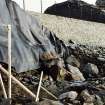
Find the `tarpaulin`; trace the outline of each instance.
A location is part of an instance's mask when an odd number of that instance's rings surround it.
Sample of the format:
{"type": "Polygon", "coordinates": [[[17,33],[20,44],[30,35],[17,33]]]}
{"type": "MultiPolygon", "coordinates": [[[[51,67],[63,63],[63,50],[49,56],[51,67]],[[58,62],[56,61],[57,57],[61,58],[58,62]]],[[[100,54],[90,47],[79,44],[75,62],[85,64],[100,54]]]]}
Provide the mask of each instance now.
{"type": "Polygon", "coordinates": [[[45,52],[54,52],[55,54],[55,49],[53,45],[50,41],[47,35],[43,31],[42,27],[39,22],[39,20],[34,17],[33,17],[23,10],[14,2],[10,0],[1,0],[0,3],[0,62],[8,63],[8,47],[7,49],[8,43],[8,37],[7,27],[1,25],[6,25],[11,24],[12,26],[12,66],[15,67],[15,68],[18,73],[20,72],[24,72],[28,70],[38,69],[40,67],[40,63],[39,61],[41,54],[43,54],[45,52]]]}

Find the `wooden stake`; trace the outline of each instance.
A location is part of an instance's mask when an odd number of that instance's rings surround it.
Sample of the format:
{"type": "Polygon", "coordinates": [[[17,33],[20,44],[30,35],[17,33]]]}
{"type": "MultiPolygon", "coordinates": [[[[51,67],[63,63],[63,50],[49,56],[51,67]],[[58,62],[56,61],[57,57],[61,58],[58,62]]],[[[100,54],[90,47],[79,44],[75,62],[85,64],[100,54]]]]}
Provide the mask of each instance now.
{"type": "MultiPolygon", "coordinates": [[[[34,98],[36,98],[36,95],[33,93],[26,87],[19,81],[13,76],[11,74],[11,79],[13,80],[23,89],[34,98]]],[[[42,89],[46,92],[51,96],[57,100],[58,98],[46,89],[45,88],[41,86],[41,90],[42,89]]],[[[3,73],[5,73],[8,77],[9,74],[7,70],[2,67],[2,65],[0,65],[0,68],[3,73]]]]}
{"type": "Polygon", "coordinates": [[[58,98],[46,89],[45,88],[41,86],[42,89],[55,99],[57,100],[58,98]]]}
{"type": "MultiPolygon", "coordinates": [[[[26,87],[19,81],[13,76],[11,74],[11,79],[17,83],[15,84],[17,84],[24,90],[29,94],[31,95],[29,96],[33,96],[31,97],[36,98],[36,95],[33,93],[26,87]]],[[[9,76],[9,75],[8,71],[4,68],[3,69],[2,65],[0,65],[0,68],[2,72],[8,76],[9,76]]]]}
{"type": "Polygon", "coordinates": [[[7,96],[6,91],[4,85],[1,74],[0,75],[0,82],[3,93],[5,99],[7,99],[7,96]]]}
{"type": "Polygon", "coordinates": [[[36,102],[39,101],[39,95],[41,87],[41,85],[43,77],[43,70],[41,73],[39,84],[37,92],[36,101],[36,102]]]}
{"type": "Polygon", "coordinates": [[[26,0],[23,0],[23,9],[26,10],[25,1],[26,0]]]}
{"type": "Polygon", "coordinates": [[[41,8],[41,14],[43,9],[43,4],[42,0],[40,0],[41,8]]]}
{"type": "Polygon", "coordinates": [[[8,79],[8,98],[12,99],[11,98],[11,25],[8,25],[8,70],[9,74],[8,79]]]}

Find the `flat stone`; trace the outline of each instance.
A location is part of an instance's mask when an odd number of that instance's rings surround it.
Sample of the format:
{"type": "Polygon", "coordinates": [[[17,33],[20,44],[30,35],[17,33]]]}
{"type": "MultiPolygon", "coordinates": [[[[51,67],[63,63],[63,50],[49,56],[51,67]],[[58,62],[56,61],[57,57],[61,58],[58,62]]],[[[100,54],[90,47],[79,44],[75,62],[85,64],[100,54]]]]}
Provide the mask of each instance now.
{"type": "Polygon", "coordinates": [[[70,65],[68,65],[69,72],[73,80],[79,80],[84,81],[86,79],[84,77],[78,68],[70,65]]]}
{"type": "Polygon", "coordinates": [[[80,67],[80,63],[76,58],[74,55],[70,55],[72,56],[67,57],[66,62],[69,64],[78,68],[80,67]]]}
{"type": "Polygon", "coordinates": [[[69,91],[71,92],[67,92],[60,95],[59,98],[61,100],[67,98],[71,100],[75,100],[77,98],[78,94],[76,91],[69,91]]]}
{"type": "Polygon", "coordinates": [[[39,105],[64,105],[58,101],[55,101],[46,99],[46,100],[40,102],[39,105]]]}

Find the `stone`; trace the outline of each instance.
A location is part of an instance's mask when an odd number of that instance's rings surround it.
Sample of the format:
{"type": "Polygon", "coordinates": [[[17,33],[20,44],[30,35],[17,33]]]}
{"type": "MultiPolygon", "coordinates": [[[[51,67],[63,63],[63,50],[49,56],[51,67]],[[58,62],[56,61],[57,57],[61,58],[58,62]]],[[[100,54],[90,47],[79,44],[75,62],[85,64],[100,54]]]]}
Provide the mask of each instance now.
{"type": "Polygon", "coordinates": [[[70,65],[66,65],[68,66],[69,73],[71,76],[73,80],[79,80],[84,81],[86,79],[84,77],[78,68],[70,65]]]}
{"type": "Polygon", "coordinates": [[[27,78],[23,78],[23,81],[27,83],[31,81],[27,78]]]}
{"type": "Polygon", "coordinates": [[[64,80],[66,76],[66,69],[62,68],[61,70],[60,68],[57,78],[58,82],[60,80],[64,80]]]}
{"type": "Polygon", "coordinates": [[[10,100],[11,99],[2,99],[0,96],[0,105],[11,105],[9,104],[10,100]]]}
{"type": "Polygon", "coordinates": [[[71,65],[79,68],[80,67],[80,63],[76,58],[74,55],[70,55],[72,56],[67,57],[66,62],[71,65]]]}
{"type": "Polygon", "coordinates": [[[40,102],[39,105],[64,105],[58,101],[56,101],[45,99],[45,100],[40,102]]]}
{"type": "Polygon", "coordinates": [[[104,105],[104,104],[101,99],[97,94],[95,97],[94,105],[104,105]]]}
{"type": "Polygon", "coordinates": [[[98,68],[95,64],[90,63],[86,64],[86,65],[83,70],[86,75],[90,77],[92,76],[96,76],[100,73],[99,72],[98,68]]]}
{"type": "Polygon", "coordinates": [[[82,105],[95,105],[92,103],[85,103],[82,105]]]}
{"type": "Polygon", "coordinates": [[[80,96],[84,99],[85,104],[83,105],[90,105],[85,103],[91,103],[91,105],[94,101],[94,97],[92,95],[91,96],[87,90],[84,90],[82,91],[80,96]]]}
{"type": "Polygon", "coordinates": [[[105,58],[99,57],[96,59],[102,62],[105,62],[105,58]]]}
{"type": "Polygon", "coordinates": [[[75,100],[77,98],[78,94],[76,91],[72,91],[64,93],[59,96],[59,99],[62,100],[66,98],[70,99],[71,100],[75,100]]]}

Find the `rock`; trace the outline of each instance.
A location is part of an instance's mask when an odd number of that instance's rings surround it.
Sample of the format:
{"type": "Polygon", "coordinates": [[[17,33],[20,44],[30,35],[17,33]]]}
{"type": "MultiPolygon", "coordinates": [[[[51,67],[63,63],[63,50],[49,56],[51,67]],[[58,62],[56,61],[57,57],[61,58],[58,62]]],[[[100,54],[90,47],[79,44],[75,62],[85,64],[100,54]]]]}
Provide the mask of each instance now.
{"type": "MultiPolygon", "coordinates": [[[[96,98],[98,101],[99,102],[104,103],[105,105],[105,88],[100,88],[103,89],[103,90],[98,91],[96,94],[96,98]]],[[[105,86],[105,80],[103,85],[105,86]]]]}
{"type": "Polygon", "coordinates": [[[31,81],[27,78],[23,78],[23,80],[24,82],[29,83],[31,81]]]}
{"type": "Polygon", "coordinates": [[[93,96],[89,94],[87,90],[83,90],[81,93],[81,97],[82,97],[85,103],[84,104],[84,105],[88,105],[92,104],[94,101],[94,97],[93,96]],[[90,104],[86,104],[86,103],[90,103],[90,104]]]}
{"type": "Polygon", "coordinates": [[[104,105],[104,104],[101,99],[97,94],[95,97],[94,105],[104,105]]]}
{"type": "Polygon", "coordinates": [[[96,59],[102,62],[105,62],[105,58],[99,57],[96,59]]]}
{"type": "Polygon", "coordinates": [[[62,68],[61,70],[60,68],[57,78],[58,82],[60,80],[64,80],[66,77],[66,73],[67,75],[66,69],[62,68]]]}
{"type": "Polygon", "coordinates": [[[66,65],[68,66],[69,73],[71,76],[73,80],[79,80],[84,81],[85,79],[82,74],[77,67],[74,67],[70,65],[66,65]]]}
{"type": "Polygon", "coordinates": [[[80,63],[76,58],[74,55],[70,55],[72,56],[67,57],[66,62],[69,64],[78,68],[80,67],[80,63]]]}
{"type": "Polygon", "coordinates": [[[97,76],[99,72],[99,71],[96,65],[90,63],[86,64],[86,65],[83,70],[87,77],[88,75],[88,77],[97,76]]]}
{"type": "Polygon", "coordinates": [[[82,105],[95,105],[92,103],[85,103],[82,105]]]}
{"type": "Polygon", "coordinates": [[[74,105],[81,105],[81,102],[78,100],[73,100],[72,103],[74,105]]]}
{"type": "Polygon", "coordinates": [[[40,102],[39,105],[64,105],[58,101],[56,101],[45,99],[45,100],[40,102]]]}
{"type": "Polygon", "coordinates": [[[77,46],[76,44],[72,44],[71,46],[70,44],[70,48],[73,50],[76,50],[77,46]]]}
{"type": "Polygon", "coordinates": [[[57,86],[55,84],[51,84],[51,85],[47,87],[47,91],[48,90],[52,93],[56,95],[57,93],[57,86]]]}
{"type": "Polygon", "coordinates": [[[77,98],[78,94],[76,91],[72,91],[64,93],[59,96],[59,99],[62,100],[66,98],[71,100],[75,100],[77,98]]]}

